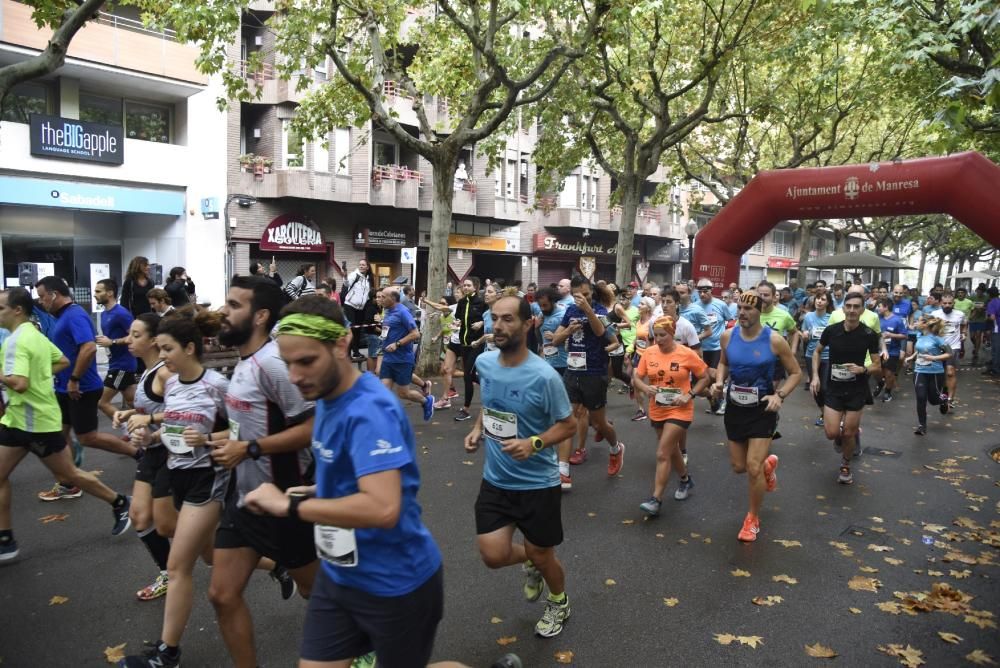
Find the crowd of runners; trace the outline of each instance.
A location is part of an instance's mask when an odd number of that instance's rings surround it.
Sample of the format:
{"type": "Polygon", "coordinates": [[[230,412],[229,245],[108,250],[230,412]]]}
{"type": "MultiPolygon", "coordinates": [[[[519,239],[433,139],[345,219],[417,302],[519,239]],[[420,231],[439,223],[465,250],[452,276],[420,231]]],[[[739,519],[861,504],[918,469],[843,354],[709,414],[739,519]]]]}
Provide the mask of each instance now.
{"type": "MultiPolygon", "coordinates": [[[[555,551],[563,540],[561,498],[573,488],[572,468],[589,460],[589,433],[607,445],[607,476],[621,473],[627,449],[606,410],[615,383],[635,401],[633,421],[650,423],[657,456],[649,496],[637,506],[651,518],[660,514],[672,471],[678,477],[672,498],[684,502],[696,488],[688,466],[686,435],[699,406],[725,430],[732,470],[748,477],[747,511],[734,536],[745,543],[758,539],[763,496],[776,489],[779,458],[770,452],[783,403],[798,387],[811,393],[820,412],[816,420],[837,452],[835,484],[851,485],[861,451],[862,414],[875,401],[892,402],[899,382],[913,382],[918,436],[928,431],[927,403],[946,413],[957,407],[959,359],[990,354],[985,374],[1000,374],[1000,301],[996,289],[912,291],[905,286],[816,284],[778,289],[770,283],[720,289],[709,281],[618,287],[576,275],[542,288],[470,278],[436,303],[397,285],[374,289],[364,261],[340,290],[314,290],[305,271],[296,295],[258,266],[251,276],[233,278],[224,305],[214,312],[194,305],[135,314],[118,303],[119,287],[110,278],[99,282],[100,334],[63,279],[46,276],[34,288],[0,291],[2,381],[6,403],[0,423],[0,562],[20,554],[11,521],[11,472],[31,452],[51,471],[55,485],[37,496],[46,503],[92,495],[110,504],[115,537],[132,528],[151,554],[150,583],[135,592],[140,601],[166,598],[157,642],[120,662],[123,667],[166,668],[180,665],[181,643],[196,596],[208,595],[234,666],[257,666],[253,620],[243,592],[258,570],[276,581],[276,597],[309,599],[299,652],[301,666],[425,666],[431,658],[436,628],[444,617],[442,555],[421,518],[415,436],[401,401],[417,404],[425,421],[444,409],[470,424],[464,451],[485,450],[481,486],[474,507],[478,549],[486,568],[519,567],[527,601],[546,600],[534,632],[543,637],[558,636],[572,613],[564,569],[555,551]],[[135,458],[135,481],[130,494],[111,489],[79,467],[80,451],[89,447],[135,458]],[[432,380],[416,376],[417,345],[425,327],[443,344],[439,398],[432,380]],[[228,377],[206,364],[206,341],[238,351],[238,360],[228,377]],[[213,567],[208,592],[197,592],[192,578],[199,557],[213,567]],[[97,347],[108,348],[108,370],[103,382],[98,374],[97,347]],[[114,433],[99,432],[99,412],[110,418],[114,433]]],[[[517,656],[506,655],[495,666],[520,666],[517,656]]]]}

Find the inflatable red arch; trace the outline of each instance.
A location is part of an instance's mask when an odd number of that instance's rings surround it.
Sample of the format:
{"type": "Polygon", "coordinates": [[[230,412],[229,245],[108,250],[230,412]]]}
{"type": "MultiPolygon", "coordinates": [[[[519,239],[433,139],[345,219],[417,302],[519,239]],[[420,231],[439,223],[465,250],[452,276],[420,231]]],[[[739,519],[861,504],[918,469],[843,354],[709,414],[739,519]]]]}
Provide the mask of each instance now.
{"type": "Polygon", "coordinates": [[[789,220],[908,215],[942,213],[949,214],[995,247],[1000,245],[1000,168],[977,152],[966,152],[952,156],[844,166],[763,171],[756,176],[697,234],[692,267],[695,279],[710,278],[717,290],[739,280],[740,257],[780,221],[789,220]]]}

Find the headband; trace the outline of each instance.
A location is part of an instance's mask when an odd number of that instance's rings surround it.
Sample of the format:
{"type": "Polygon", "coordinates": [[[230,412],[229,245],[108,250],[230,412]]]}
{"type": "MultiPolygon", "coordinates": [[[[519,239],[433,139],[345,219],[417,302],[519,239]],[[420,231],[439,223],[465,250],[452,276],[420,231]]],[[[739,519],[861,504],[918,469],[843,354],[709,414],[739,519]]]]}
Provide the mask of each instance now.
{"type": "Polygon", "coordinates": [[[676,333],[676,324],[674,318],[667,316],[663,316],[654,321],[654,329],[660,328],[667,332],[671,337],[676,333]]]}
{"type": "Polygon", "coordinates": [[[757,294],[747,291],[749,292],[744,292],[736,299],[737,303],[750,306],[761,312],[763,300],[757,294]]]}
{"type": "Polygon", "coordinates": [[[324,341],[336,341],[348,333],[347,329],[341,324],[322,316],[313,314],[295,313],[284,317],[278,324],[278,335],[289,335],[306,337],[324,341]]]}

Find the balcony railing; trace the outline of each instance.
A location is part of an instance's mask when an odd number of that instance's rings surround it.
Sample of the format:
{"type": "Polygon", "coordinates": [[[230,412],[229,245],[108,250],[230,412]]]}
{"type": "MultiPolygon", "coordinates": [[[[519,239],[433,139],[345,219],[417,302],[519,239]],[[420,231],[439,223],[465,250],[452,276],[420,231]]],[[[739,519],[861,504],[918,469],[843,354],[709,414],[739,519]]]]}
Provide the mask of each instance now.
{"type": "Polygon", "coordinates": [[[372,170],[372,182],[375,187],[379,187],[383,181],[401,181],[416,180],[418,183],[418,187],[423,187],[423,175],[418,171],[405,166],[395,165],[375,165],[372,170]]]}
{"type": "Polygon", "coordinates": [[[275,70],[273,65],[269,63],[260,63],[250,72],[248,61],[239,59],[236,63],[240,77],[252,80],[258,85],[262,85],[264,81],[275,80],[275,70]]]}
{"type": "Polygon", "coordinates": [[[409,99],[413,100],[412,96],[408,95],[394,80],[387,80],[383,82],[383,95],[389,99],[396,98],[409,99]]]}
{"type": "Polygon", "coordinates": [[[140,21],[123,17],[110,13],[99,11],[95,22],[101,24],[112,26],[112,27],[139,33],[149,36],[157,37],[176,42],[177,41],[176,31],[168,29],[160,30],[151,29],[146,26],[140,21]]]}

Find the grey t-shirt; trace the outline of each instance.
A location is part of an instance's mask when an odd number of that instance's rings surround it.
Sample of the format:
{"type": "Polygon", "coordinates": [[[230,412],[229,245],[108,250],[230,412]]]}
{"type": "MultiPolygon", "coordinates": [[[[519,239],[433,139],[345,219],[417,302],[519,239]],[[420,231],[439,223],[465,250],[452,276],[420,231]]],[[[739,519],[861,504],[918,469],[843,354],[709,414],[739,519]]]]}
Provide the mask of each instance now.
{"type": "MultiPolygon", "coordinates": [[[[240,360],[235,368],[226,396],[231,439],[245,441],[259,439],[281,431],[308,418],[314,410],[314,404],[303,399],[298,389],[290,382],[286,365],[280,357],[276,341],[269,341],[251,356],[240,360]]],[[[239,495],[238,506],[243,505],[245,495],[265,482],[273,482],[282,489],[308,483],[306,476],[312,465],[311,449],[307,446],[300,451],[261,456],[257,461],[247,458],[237,465],[237,487],[239,495]]]]}
{"type": "MultiPolygon", "coordinates": [[[[151,416],[164,411],[164,397],[159,397],[152,393],[152,384],[157,373],[165,364],[161,361],[152,367],[145,370],[142,375],[136,388],[133,405],[138,414],[151,416]]],[[[154,431],[158,429],[158,425],[151,425],[149,430],[154,431]]],[[[160,447],[161,443],[154,443],[149,447],[160,447]]]]}
{"type": "MultiPolygon", "coordinates": [[[[227,416],[225,398],[229,382],[226,378],[214,370],[206,369],[200,378],[191,382],[182,382],[177,375],[170,377],[165,385],[164,404],[164,418],[160,439],[173,438],[188,426],[206,435],[225,428],[227,416]]],[[[170,469],[183,469],[206,468],[213,466],[210,446],[199,446],[182,455],[171,450],[167,464],[170,469]]]]}

